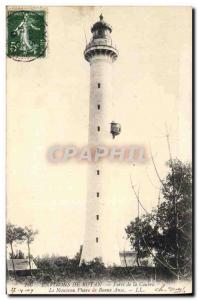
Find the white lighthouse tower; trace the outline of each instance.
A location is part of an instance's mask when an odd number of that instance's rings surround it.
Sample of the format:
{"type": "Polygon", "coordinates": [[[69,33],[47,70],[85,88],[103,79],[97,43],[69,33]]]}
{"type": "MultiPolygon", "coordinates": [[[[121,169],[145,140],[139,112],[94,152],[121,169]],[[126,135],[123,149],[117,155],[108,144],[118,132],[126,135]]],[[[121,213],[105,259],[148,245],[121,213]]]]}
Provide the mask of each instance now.
{"type": "MultiPolygon", "coordinates": [[[[115,135],[119,134],[120,130],[119,124],[112,122],[112,68],[113,62],[118,58],[118,52],[114,46],[110,35],[112,31],[111,26],[105,22],[102,15],[100,15],[100,20],[94,24],[91,30],[92,34],[92,38],[90,42],[86,47],[84,54],[85,59],[90,63],[90,92],[89,115],[89,127],[88,140],[89,146],[96,147],[99,145],[111,146],[114,139],[115,135]]],[[[107,161],[98,161],[90,163],[88,167],[87,192],[86,225],[81,261],[89,262],[95,258],[100,258],[105,265],[120,264],[119,251],[117,243],[117,238],[113,230],[114,224],[112,223],[111,216],[113,201],[112,193],[110,185],[109,171],[111,167],[111,162],[107,161]]]]}

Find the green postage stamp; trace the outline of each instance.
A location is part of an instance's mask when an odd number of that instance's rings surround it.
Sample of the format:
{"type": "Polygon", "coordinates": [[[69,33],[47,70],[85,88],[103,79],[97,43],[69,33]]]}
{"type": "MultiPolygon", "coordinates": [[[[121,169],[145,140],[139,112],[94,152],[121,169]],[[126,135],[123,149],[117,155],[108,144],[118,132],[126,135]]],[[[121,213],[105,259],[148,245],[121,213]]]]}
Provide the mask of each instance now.
{"type": "Polygon", "coordinates": [[[8,11],[7,22],[7,53],[8,57],[21,61],[30,61],[40,57],[45,57],[46,53],[47,40],[46,37],[46,11],[40,11],[16,10],[18,11],[8,11]]]}

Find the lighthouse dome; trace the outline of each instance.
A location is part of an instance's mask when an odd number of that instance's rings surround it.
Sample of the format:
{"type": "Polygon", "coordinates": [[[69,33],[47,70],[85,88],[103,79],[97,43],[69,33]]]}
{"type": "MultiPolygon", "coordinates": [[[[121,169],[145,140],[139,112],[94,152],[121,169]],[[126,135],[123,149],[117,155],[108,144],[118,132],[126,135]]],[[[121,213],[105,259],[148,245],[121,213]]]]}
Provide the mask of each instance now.
{"type": "Polygon", "coordinates": [[[112,32],[112,28],[109,24],[105,22],[102,13],[99,18],[100,18],[100,21],[97,22],[92,26],[91,31],[93,33],[97,32],[101,34],[107,32],[108,30],[110,34],[112,32]]]}

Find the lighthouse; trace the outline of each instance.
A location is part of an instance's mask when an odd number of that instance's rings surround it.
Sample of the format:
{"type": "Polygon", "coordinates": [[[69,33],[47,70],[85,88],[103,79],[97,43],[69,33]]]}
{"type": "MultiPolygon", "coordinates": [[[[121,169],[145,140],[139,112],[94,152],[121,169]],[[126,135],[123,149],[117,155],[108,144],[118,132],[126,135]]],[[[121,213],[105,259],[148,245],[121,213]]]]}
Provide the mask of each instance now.
{"type": "MultiPolygon", "coordinates": [[[[112,41],[111,36],[112,28],[104,19],[101,14],[99,20],[91,28],[92,37],[90,42],[86,46],[84,53],[84,57],[90,65],[90,90],[89,113],[88,142],[89,146],[96,148],[96,151],[104,151],[103,146],[107,147],[113,144],[115,136],[120,133],[120,125],[113,120],[112,109],[112,70],[113,64],[118,56],[118,52],[112,41]]],[[[88,167],[87,182],[87,193],[86,216],[85,232],[81,260],[82,261],[88,262],[98,258],[107,266],[115,264],[120,264],[118,244],[117,238],[115,234],[115,225],[111,218],[114,205],[113,200],[112,190],[110,186],[111,177],[110,173],[111,167],[111,162],[102,160],[89,163],[88,167]]]]}

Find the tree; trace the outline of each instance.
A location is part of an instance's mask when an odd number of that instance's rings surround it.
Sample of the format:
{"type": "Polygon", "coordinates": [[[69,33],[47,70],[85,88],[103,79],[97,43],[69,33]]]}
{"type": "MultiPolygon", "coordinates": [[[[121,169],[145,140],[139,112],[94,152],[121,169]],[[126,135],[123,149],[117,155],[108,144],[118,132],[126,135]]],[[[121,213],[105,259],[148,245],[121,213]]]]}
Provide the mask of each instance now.
{"type": "Polygon", "coordinates": [[[25,257],[24,253],[20,250],[18,250],[15,254],[9,253],[10,257],[11,260],[12,258],[15,259],[24,259],[25,257]]]}
{"type": "Polygon", "coordinates": [[[16,281],[16,272],[14,262],[14,257],[13,244],[19,242],[23,241],[23,235],[24,233],[23,228],[19,227],[16,226],[10,223],[8,223],[6,229],[6,243],[10,245],[11,251],[11,257],[12,263],[15,279],[16,281]]]}
{"type": "Polygon", "coordinates": [[[23,238],[27,243],[28,249],[28,253],[29,267],[31,276],[32,276],[31,263],[31,258],[30,245],[34,240],[36,234],[38,234],[38,230],[36,230],[34,231],[31,226],[25,226],[23,234],[23,238]]]}
{"type": "Polygon", "coordinates": [[[164,199],[163,205],[159,209],[157,214],[162,230],[164,230],[163,235],[165,236],[169,246],[168,246],[166,251],[169,255],[169,259],[170,263],[176,271],[178,275],[178,277],[186,275],[191,272],[192,243],[192,176],[191,165],[188,163],[185,164],[178,160],[177,159],[173,160],[170,159],[167,164],[170,170],[170,171],[162,185],[162,192],[164,199]]]}
{"type": "MultiPolygon", "coordinates": [[[[137,252],[140,258],[151,256],[153,257],[157,266],[165,268],[175,275],[178,279],[182,278],[186,278],[191,275],[192,240],[192,178],[191,165],[188,163],[183,163],[177,159],[174,160],[170,159],[167,163],[169,170],[168,174],[165,179],[161,181],[161,192],[163,196],[163,202],[150,213],[145,214],[141,218],[137,218],[127,226],[126,231],[128,237],[132,245],[137,252]]],[[[139,197],[136,198],[139,202],[139,197]]]]}

